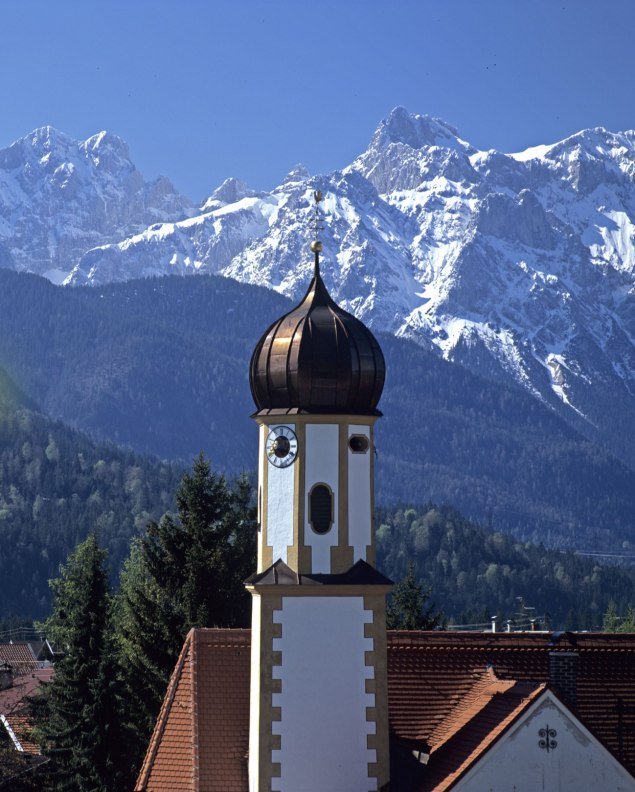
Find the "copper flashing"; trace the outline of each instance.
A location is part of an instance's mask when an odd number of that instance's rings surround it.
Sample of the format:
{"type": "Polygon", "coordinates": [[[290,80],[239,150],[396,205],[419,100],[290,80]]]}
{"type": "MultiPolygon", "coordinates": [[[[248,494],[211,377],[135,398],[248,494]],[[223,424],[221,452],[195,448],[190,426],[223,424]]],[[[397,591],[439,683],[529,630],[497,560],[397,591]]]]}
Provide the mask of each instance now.
{"type": "Polygon", "coordinates": [[[393,582],[366,562],[360,559],[347,572],[334,574],[318,573],[307,575],[297,573],[280,559],[263,572],[251,575],[245,582],[246,586],[263,585],[306,585],[339,586],[353,585],[368,586],[392,586],[393,582]]]}

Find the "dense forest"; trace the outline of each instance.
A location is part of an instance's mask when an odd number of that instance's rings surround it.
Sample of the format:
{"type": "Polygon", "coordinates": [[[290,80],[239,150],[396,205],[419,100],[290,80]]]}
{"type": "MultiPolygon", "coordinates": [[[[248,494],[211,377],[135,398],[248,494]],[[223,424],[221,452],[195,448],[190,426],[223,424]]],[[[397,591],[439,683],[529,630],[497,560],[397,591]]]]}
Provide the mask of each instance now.
{"type": "Polygon", "coordinates": [[[106,444],[97,444],[84,435],[39,414],[0,369],[0,581],[0,618],[12,614],[41,618],[47,614],[50,606],[49,579],[53,577],[71,549],[92,530],[97,531],[103,544],[108,547],[113,568],[118,568],[128,553],[131,537],[140,532],[151,518],[157,518],[171,506],[181,470],[175,466],[106,444]]]}
{"type": "MultiPolygon", "coordinates": [[[[17,616],[41,619],[51,606],[48,582],[77,543],[94,530],[108,553],[113,582],[129,551],[131,538],[140,535],[151,520],[174,508],[174,493],[183,470],[177,466],[92,440],[85,435],[39,414],[28,398],[0,370],[0,578],[3,582],[0,598],[0,617],[17,616]]],[[[611,598],[622,611],[635,601],[633,590],[635,570],[599,566],[581,557],[518,541],[505,534],[474,526],[452,508],[421,507],[380,509],[377,518],[380,565],[396,581],[404,576],[408,559],[414,559],[418,578],[431,588],[436,605],[452,620],[464,623],[497,612],[508,618],[517,606],[516,597],[522,596],[542,614],[550,612],[554,627],[596,625],[611,598]]]]}
{"type": "MultiPolygon", "coordinates": [[[[60,289],[37,277],[0,270],[0,364],[45,413],[93,436],[186,465],[203,449],[218,468],[232,474],[255,467],[257,434],[248,416],[253,409],[247,378],[249,356],[262,330],[291,304],[271,291],[212,276],[152,279],[91,289],[60,289]]],[[[590,442],[529,394],[475,375],[403,339],[381,337],[389,371],[381,407],[386,416],[377,424],[377,503],[387,506],[400,502],[447,503],[489,528],[555,547],[631,552],[634,540],[635,472],[607,451],[590,442]]]]}
{"type": "Polygon", "coordinates": [[[498,616],[501,627],[507,619],[514,620],[516,627],[529,628],[530,617],[536,617],[541,628],[564,629],[600,629],[610,603],[622,614],[635,602],[635,569],[603,566],[569,552],[562,552],[519,541],[501,533],[488,531],[473,524],[452,508],[429,505],[423,508],[400,507],[395,510],[378,510],[377,518],[378,566],[396,582],[406,575],[409,563],[413,561],[417,579],[423,582],[430,593],[429,607],[441,609],[448,624],[488,623],[491,616],[498,616]]]}

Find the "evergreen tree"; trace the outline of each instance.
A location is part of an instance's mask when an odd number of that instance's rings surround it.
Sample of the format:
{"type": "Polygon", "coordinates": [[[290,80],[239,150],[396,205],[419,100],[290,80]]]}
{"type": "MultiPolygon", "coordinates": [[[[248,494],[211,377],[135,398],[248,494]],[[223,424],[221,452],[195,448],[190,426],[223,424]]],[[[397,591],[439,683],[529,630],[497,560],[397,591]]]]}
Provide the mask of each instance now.
{"type": "Polygon", "coordinates": [[[222,626],[239,627],[248,625],[250,599],[244,588],[244,580],[255,568],[255,534],[251,487],[244,476],[232,490],[225,478],[214,473],[202,453],[194,462],[192,470],[184,475],[176,495],[178,515],[165,514],[158,523],[150,523],[144,536],[133,544],[131,554],[123,569],[115,610],[116,632],[126,695],[127,714],[124,720],[129,734],[130,766],[138,767],[154,724],[172,671],[186,634],[193,627],[222,626]]]}
{"type": "Polygon", "coordinates": [[[129,736],[127,743],[131,751],[130,764],[138,766],[156,718],[169,676],[176,662],[182,641],[183,619],[180,607],[159,584],[151,573],[140,540],[134,540],[130,555],[125,563],[120,576],[120,590],[115,601],[115,615],[116,635],[126,703],[123,725],[129,736]]]}
{"type": "Polygon", "coordinates": [[[35,710],[38,728],[45,754],[52,760],[50,789],[68,792],[105,792],[119,788],[121,768],[117,766],[120,751],[118,699],[115,681],[114,653],[110,635],[110,601],[105,551],[100,548],[96,537],[93,533],[71,554],[59,577],[51,583],[54,598],[52,614],[47,625],[48,633],[64,651],[64,656],[56,665],[56,676],[46,691],[44,703],[35,710]]]}
{"type": "Polygon", "coordinates": [[[608,603],[606,612],[604,615],[602,629],[605,632],[609,632],[613,633],[619,630],[620,617],[618,616],[615,602],[611,599],[608,603]]]}
{"type": "Polygon", "coordinates": [[[389,599],[387,610],[387,627],[391,629],[412,630],[429,630],[439,626],[442,620],[442,614],[434,611],[434,605],[425,607],[431,592],[430,588],[424,587],[422,583],[417,581],[414,562],[410,561],[404,578],[396,585],[389,599]]]}
{"type": "Polygon", "coordinates": [[[635,607],[630,606],[627,610],[624,618],[620,627],[618,631],[626,633],[635,633],[635,607]]]}

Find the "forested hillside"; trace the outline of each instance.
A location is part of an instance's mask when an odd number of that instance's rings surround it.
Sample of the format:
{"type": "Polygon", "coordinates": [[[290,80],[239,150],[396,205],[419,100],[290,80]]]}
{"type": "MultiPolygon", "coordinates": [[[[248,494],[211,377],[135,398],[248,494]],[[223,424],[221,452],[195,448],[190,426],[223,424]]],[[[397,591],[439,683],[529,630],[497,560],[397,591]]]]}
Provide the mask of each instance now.
{"type": "MultiPolygon", "coordinates": [[[[0,616],[44,617],[50,606],[48,580],[56,575],[60,564],[91,529],[95,529],[108,553],[114,580],[129,551],[130,537],[141,534],[149,521],[174,508],[174,494],[181,476],[181,467],[98,442],[43,415],[0,369],[0,616]]],[[[380,568],[397,581],[404,575],[408,560],[414,559],[419,577],[432,587],[435,604],[456,622],[481,618],[488,611],[508,616],[517,608],[516,597],[522,596],[541,613],[550,611],[554,626],[592,626],[600,622],[611,598],[621,612],[635,601],[635,569],[604,568],[574,555],[520,542],[502,534],[476,527],[450,507],[425,507],[380,509],[377,518],[380,568]]]]}
{"type": "Polygon", "coordinates": [[[56,575],[59,567],[73,548],[92,529],[96,529],[102,543],[108,547],[113,568],[117,569],[128,553],[130,537],[143,529],[149,519],[158,517],[171,506],[180,472],[176,465],[165,463],[105,444],[96,444],[84,435],[38,413],[1,370],[0,372],[0,617],[16,614],[33,618],[46,616],[50,605],[49,579],[56,575]]]}
{"type": "MultiPolygon", "coordinates": [[[[429,505],[422,508],[405,507],[390,511],[380,509],[377,516],[378,567],[396,581],[403,578],[411,561],[415,563],[416,575],[431,589],[430,602],[443,611],[449,623],[467,624],[488,621],[491,615],[499,615],[501,622],[523,611],[518,597],[535,610],[530,613],[545,627],[544,615],[549,616],[547,623],[552,629],[600,629],[611,599],[616,604],[619,613],[625,612],[635,601],[635,569],[603,566],[568,552],[549,550],[541,546],[517,541],[499,532],[490,532],[471,523],[452,508],[429,505]]],[[[526,629],[529,621],[526,613],[520,624],[526,629]]]]}
{"type": "MultiPolygon", "coordinates": [[[[248,416],[253,409],[248,383],[248,359],[261,332],[291,304],[273,292],[218,277],[152,279],[92,289],[62,289],[37,277],[0,270],[0,363],[46,413],[102,438],[165,458],[188,462],[203,449],[217,468],[231,473],[255,468],[256,431],[248,416]]],[[[386,415],[377,425],[377,502],[448,503],[490,527],[557,547],[629,549],[634,538],[635,472],[575,432],[546,407],[523,391],[486,380],[441,359],[409,341],[381,336],[389,373],[380,407],[386,415]]]]}

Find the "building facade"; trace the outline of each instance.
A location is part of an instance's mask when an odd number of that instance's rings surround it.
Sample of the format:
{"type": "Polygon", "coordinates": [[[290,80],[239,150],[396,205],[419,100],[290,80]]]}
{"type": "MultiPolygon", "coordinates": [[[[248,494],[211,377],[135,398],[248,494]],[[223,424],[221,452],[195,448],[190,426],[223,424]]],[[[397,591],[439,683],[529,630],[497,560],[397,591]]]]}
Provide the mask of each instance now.
{"type": "Polygon", "coordinates": [[[385,788],[389,780],[385,604],[390,582],[376,571],[373,520],[374,427],[385,376],[384,358],[376,340],[361,322],[337,306],[329,296],[320,273],[320,242],[313,242],[314,276],[302,303],[269,327],[255,348],[250,367],[251,390],[258,410],[254,416],[259,426],[258,539],[258,569],[246,584],[253,597],[249,763],[249,792],[320,792],[329,788],[341,792],[370,792],[385,788]]]}

